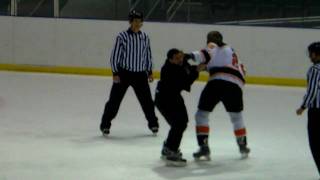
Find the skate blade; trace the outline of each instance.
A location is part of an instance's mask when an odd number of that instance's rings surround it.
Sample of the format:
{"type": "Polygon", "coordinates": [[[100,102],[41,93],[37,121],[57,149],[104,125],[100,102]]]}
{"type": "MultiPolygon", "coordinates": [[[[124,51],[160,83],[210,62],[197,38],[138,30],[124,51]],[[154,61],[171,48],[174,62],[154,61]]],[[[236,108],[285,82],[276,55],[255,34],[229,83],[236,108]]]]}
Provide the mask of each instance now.
{"type": "Polygon", "coordinates": [[[240,150],[241,158],[241,159],[245,159],[249,157],[250,150],[248,147],[247,149],[241,152],[240,150]]]}
{"type": "Polygon", "coordinates": [[[109,136],[109,134],[107,134],[103,133],[102,136],[106,138],[110,137],[109,136]]]}
{"type": "Polygon", "coordinates": [[[247,159],[249,157],[249,153],[242,153],[241,155],[241,159],[247,159]]]}
{"type": "Polygon", "coordinates": [[[166,160],[165,163],[166,161],[166,166],[171,167],[184,167],[188,164],[185,162],[178,162],[166,160]]]}
{"type": "Polygon", "coordinates": [[[209,156],[202,156],[198,157],[194,157],[195,161],[201,162],[202,161],[211,161],[211,157],[209,156]]]}

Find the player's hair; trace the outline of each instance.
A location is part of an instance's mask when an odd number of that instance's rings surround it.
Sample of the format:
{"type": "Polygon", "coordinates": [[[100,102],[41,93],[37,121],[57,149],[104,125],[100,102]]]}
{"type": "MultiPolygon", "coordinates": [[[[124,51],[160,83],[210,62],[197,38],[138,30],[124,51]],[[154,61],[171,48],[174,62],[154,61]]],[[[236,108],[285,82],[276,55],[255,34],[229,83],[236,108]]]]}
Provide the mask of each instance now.
{"type": "Polygon", "coordinates": [[[220,47],[225,45],[224,41],[223,43],[223,38],[222,34],[218,31],[210,31],[207,35],[207,44],[211,42],[215,43],[216,44],[220,47]]]}
{"type": "Polygon", "coordinates": [[[129,12],[128,18],[131,23],[133,20],[134,19],[141,19],[142,22],[143,20],[143,13],[139,11],[135,10],[133,10],[129,12]]]}
{"type": "Polygon", "coordinates": [[[320,55],[320,42],[315,42],[311,43],[308,47],[308,52],[311,53],[315,53],[316,55],[320,55]]]}
{"type": "Polygon", "coordinates": [[[183,52],[181,50],[174,48],[170,49],[167,53],[167,59],[172,59],[174,55],[183,52]]]}

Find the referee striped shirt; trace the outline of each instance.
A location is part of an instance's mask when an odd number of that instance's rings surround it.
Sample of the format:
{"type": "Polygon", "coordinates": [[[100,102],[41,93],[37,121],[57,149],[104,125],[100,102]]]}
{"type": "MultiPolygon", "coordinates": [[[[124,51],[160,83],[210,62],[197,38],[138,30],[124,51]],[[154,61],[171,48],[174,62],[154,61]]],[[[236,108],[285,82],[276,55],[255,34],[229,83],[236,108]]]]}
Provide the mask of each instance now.
{"type": "Polygon", "coordinates": [[[320,63],[316,64],[315,64],[309,68],[307,75],[307,81],[308,85],[306,94],[305,94],[303,102],[301,106],[301,107],[306,108],[320,108],[320,89],[319,91],[320,85],[320,63]]]}
{"type": "Polygon", "coordinates": [[[118,74],[120,68],[127,70],[131,72],[147,72],[148,74],[152,74],[152,57],[150,45],[150,40],[148,36],[145,32],[140,31],[136,33],[129,28],[127,31],[120,32],[116,38],[115,44],[111,54],[110,62],[113,74],[116,75],[118,74]]]}

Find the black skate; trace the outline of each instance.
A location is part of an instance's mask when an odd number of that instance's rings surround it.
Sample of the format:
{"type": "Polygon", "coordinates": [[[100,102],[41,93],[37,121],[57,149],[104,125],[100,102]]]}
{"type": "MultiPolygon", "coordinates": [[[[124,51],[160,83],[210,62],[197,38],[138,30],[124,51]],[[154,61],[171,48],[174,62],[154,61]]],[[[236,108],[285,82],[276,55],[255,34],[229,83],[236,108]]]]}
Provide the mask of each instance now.
{"type": "Polygon", "coordinates": [[[210,150],[208,146],[201,146],[199,150],[198,151],[198,152],[193,153],[193,156],[196,161],[209,161],[211,160],[210,155],[210,150]]]}
{"type": "Polygon", "coordinates": [[[244,159],[248,158],[250,151],[250,149],[248,147],[244,146],[239,146],[239,150],[241,155],[241,158],[244,159]]]}
{"type": "MultiPolygon", "coordinates": [[[[164,145],[161,152],[161,159],[164,160],[169,156],[171,156],[169,155],[173,152],[171,150],[164,145]]],[[[179,148],[177,152],[180,157],[182,157],[182,154],[179,148]]]]}
{"type": "Polygon", "coordinates": [[[166,162],[166,166],[181,167],[183,167],[187,165],[187,160],[181,157],[179,153],[172,155],[166,157],[165,162],[166,162]]]}
{"type": "Polygon", "coordinates": [[[110,130],[107,128],[103,128],[105,129],[101,129],[102,134],[105,138],[106,137],[110,134],[110,130]]]}
{"type": "Polygon", "coordinates": [[[110,134],[110,131],[111,123],[107,123],[101,122],[100,127],[100,131],[101,131],[103,136],[106,137],[110,134]]]}
{"type": "Polygon", "coordinates": [[[159,128],[159,125],[157,121],[155,122],[153,122],[148,124],[148,128],[152,131],[153,135],[155,135],[156,136],[158,132],[159,128]]]}
{"type": "Polygon", "coordinates": [[[243,159],[248,158],[249,152],[250,154],[250,150],[247,146],[247,141],[246,136],[241,136],[243,137],[237,137],[237,142],[239,147],[239,151],[241,155],[242,160],[243,159]]]}
{"type": "Polygon", "coordinates": [[[179,150],[175,152],[176,151],[171,151],[171,150],[167,148],[163,148],[162,152],[161,153],[161,159],[165,161],[167,167],[168,166],[179,167],[183,167],[187,165],[187,163],[186,159],[182,158],[182,154],[179,150]]]}
{"type": "Polygon", "coordinates": [[[186,166],[187,161],[186,160],[182,158],[182,152],[181,154],[180,150],[174,151],[170,150],[167,146],[166,148],[166,144],[164,141],[163,146],[161,153],[161,159],[165,161],[167,166],[171,166],[180,167],[186,166]]]}
{"type": "Polygon", "coordinates": [[[152,131],[152,132],[154,136],[156,136],[158,132],[158,127],[153,127],[149,129],[152,131]]]}

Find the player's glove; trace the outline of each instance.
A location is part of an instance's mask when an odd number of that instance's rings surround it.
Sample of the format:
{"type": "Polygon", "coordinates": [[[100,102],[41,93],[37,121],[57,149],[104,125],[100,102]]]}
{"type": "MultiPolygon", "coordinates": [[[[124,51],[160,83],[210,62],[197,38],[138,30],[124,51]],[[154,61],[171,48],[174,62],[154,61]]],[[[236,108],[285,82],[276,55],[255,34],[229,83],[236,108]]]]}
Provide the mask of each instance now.
{"type": "Polygon", "coordinates": [[[184,61],[186,61],[190,60],[190,59],[194,61],[195,59],[194,55],[191,53],[185,53],[184,56],[184,61]]]}

